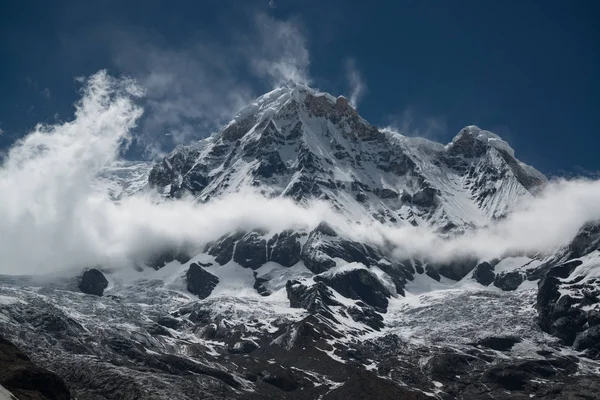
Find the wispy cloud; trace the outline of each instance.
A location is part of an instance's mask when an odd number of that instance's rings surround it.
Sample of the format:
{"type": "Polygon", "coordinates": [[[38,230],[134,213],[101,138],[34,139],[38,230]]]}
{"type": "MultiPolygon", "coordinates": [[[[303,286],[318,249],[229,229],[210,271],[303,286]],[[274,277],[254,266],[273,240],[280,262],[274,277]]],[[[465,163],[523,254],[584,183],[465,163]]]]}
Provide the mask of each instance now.
{"type": "Polygon", "coordinates": [[[362,77],[356,65],[356,62],[354,58],[350,58],[346,60],[345,66],[346,72],[346,77],[348,82],[350,93],[350,103],[354,108],[358,108],[358,103],[363,97],[367,90],[367,86],[362,77]]]}
{"type": "Polygon", "coordinates": [[[423,116],[418,113],[411,107],[407,107],[402,111],[387,117],[388,122],[388,126],[384,128],[401,134],[405,136],[421,137],[436,141],[443,141],[447,135],[447,127],[445,118],[442,116],[423,116]]]}
{"type": "Polygon", "coordinates": [[[171,148],[174,144],[185,143],[208,136],[225,123],[244,105],[252,98],[252,91],[248,85],[236,77],[235,64],[217,44],[203,43],[195,41],[176,47],[169,46],[149,32],[131,29],[122,29],[113,33],[112,41],[114,61],[119,68],[137,79],[146,92],[145,105],[149,111],[147,116],[141,122],[142,138],[147,144],[151,144],[156,152],[171,148]]]}
{"type": "Polygon", "coordinates": [[[292,20],[279,20],[263,13],[253,14],[251,27],[243,32],[232,31],[230,37],[214,38],[200,32],[191,36],[186,42],[173,45],[165,38],[155,32],[131,26],[103,26],[93,33],[108,45],[117,69],[135,78],[146,91],[145,106],[148,112],[140,123],[138,139],[153,153],[159,155],[176,145],[207,137],[225,124],[244,106],[263,92],[265,86],[277,86],[288,83],[309,83],[310,56],[300,22],[292,20]]]}
{"type": "Polygon", "coordinates": [[[254,73],[259,77],[268,79],[276,86],[289,83],[310,84],[309,74],[310,57],[305,36],[301,33],[302,25],[297,21],[288,20],[286,21],[278,20],[264,13],[260,13],[255,16],[256,40],[253,45],[246,48],[246,54],[250,58],[254,73]]]}
{"type": "Polygon", "coordinates": [[[26,76],[25,79],[26,84],[34,91],[37,92],[42,96],[47,99],[50,99],[51,95],[51,90],[47,87],[46,87],[40,90],[39,87],[38,82],[30,76],[26,76]]]}

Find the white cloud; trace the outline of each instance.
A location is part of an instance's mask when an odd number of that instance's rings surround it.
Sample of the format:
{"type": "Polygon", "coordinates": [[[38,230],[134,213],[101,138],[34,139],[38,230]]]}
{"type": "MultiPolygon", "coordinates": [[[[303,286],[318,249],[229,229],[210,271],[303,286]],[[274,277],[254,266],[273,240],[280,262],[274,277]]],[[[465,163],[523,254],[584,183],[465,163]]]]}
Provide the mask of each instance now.
{"type": "Polygon", "coordinates": [[[346,62],[345,66],[346,70],[346,78],[347,78],[350,91],[350,98],[349,103],[355,108],[357,109],[358,103],[367,91],[367,86],[362,77],[356,65],[356,61],[352,58],[349,58],[346,62]]]}
{"type": "Polygon", "coordinates": [[[269,79],[274,86],[291,83],[310,84],[309,73],[310,57],[305,36],[301,33],[301,24],[296,21],[281,21],[264,14],[259,14],[255,16],[256,40],[246,47],[245,52],[250,59],[255,74],[260,77],[269,79]]]}
{"type": "Polygon", "coordinates": [[[129,26],[104,26],[93,32],[112,49],[113,61],[118,69],[136,78],[146,90],[145,108],[149,111],[140,123],[140,138],[156,155],[169,150],[175,145],[206,137],[223,126],[244,106],[260,94],[256,89],[257,85],[249,85],[248,74],[256,76],[261,83],[273,86],[290,83],[309,83],[308,70],[310,59],[306,41],[299,22],[278,20],[265,14],[254,14],[250,30],[242,33],[232,29],[231,37],[213,38],[201,32],[191,36],[184,43],[173,46],[163,37],[152,31],[129,26]]]}
{"type": "Polygon", "coordinates": [[[159,153],[176,145],[207,137],[231,119],[233,115],[253,98],[251,88],[237,77],[235,70],[237,63],[216,43],[209,44],[191,41],[180,47],[166,47],[160,39],[145,31],[115,29],[111,31],[114,60],[119,68],[135,77],[146,90],[145,105],[149,112],[147,117],[141,122],[141,139],[159,153]]]}

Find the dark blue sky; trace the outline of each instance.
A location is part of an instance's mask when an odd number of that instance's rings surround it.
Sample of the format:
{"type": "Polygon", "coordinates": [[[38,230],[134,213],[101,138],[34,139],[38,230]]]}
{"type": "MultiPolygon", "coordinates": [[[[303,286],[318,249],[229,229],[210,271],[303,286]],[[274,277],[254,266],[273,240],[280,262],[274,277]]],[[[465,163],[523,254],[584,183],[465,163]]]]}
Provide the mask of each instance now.
{"type": "Polygon", "coordinates": [[[178,141],[207,135],[247,100],[270,89],[284,74],[276,66],[292,65],[317,88],[336,94],[352,95],[349,72],[367,88],[359,98],[359,114],[378,126],[394,125],[409,134],[418,133],[446,143],[464,126],[472,124],[494,131],[511,143],[520,159],[549,174],[576,173],[600,170],[600,23],[600,2],[593,0],[563,1],[388,1],[374,2],[339,0],[270,1],[56,1],[50,2],[5,0],[0,3],[0,130],[0,146],[6,146],[38,122],[69,118],[79,92],[75,77],[88,75],[106,67],[113,75],[130,74],[148,87],[147,114],[138,134],[150,138],[162,137],[166,133],[178,141]]]}

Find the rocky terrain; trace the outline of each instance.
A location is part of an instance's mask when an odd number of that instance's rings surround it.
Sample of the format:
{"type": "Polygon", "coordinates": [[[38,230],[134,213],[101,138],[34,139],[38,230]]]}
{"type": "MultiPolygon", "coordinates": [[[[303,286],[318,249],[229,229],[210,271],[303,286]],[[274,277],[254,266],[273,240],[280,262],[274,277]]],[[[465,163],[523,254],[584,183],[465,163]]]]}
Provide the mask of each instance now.
{"type": "MultiPolygon", "coordinates": [[[[19,399],[325,399],[594,399],[600,397],[600,223],[584,225],[573,240],[551,254],[517,254],[495,259],[470,258],[440,262],[433,258],[405,256],[391,243],[370,243],[324,221],[309,229],[268,230],[263,227],[235,230],[194,250],[190,246],[167,247],[134,268],[112,269],[85,265],[77,276],[0,276],[0,385],[19,399]]],[[[513,149],[497,135],[474,126],[466,127],[447,145],[377,129],[360,117],[347,101],[306,87],[278,88],[245,107],[222,131],[202,141],[177,148],[156,165],[125,163],[109,168],[97,183],[106,186],[114,200],[143,191],[158,192],[165,203],[191,197],[203,203],[252,188],[267,198],[286,197],[306,207],[316,200],[328,203],[346,221],[374,221],[385,226],[413,226],[429,228],[443,238],[454,238],[507,217],[522,202],[535,196],[547,181],[540,172],[516,159],[513,149]]]]}

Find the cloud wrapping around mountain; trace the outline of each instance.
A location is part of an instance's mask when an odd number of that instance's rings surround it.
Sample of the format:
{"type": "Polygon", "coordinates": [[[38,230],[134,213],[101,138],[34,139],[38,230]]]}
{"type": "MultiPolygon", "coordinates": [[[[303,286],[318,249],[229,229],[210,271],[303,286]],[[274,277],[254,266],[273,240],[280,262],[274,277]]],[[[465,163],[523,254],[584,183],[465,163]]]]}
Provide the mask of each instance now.
{"type": "Polygon", "coordinates": [[[377,245],[392,244],[397,257],[417,256],[439,261],[468,255],[484,258],[522,252],[549,252],[570,241],[585,222],[600,220],[600,180],[561,180],[550,183],[541,194],[505,219],[451,240],[444,239],[426,228],[409,226],[397,227],[387,226],[366,218],[362,221],[348,221],[323,202],[314,202],[303,208],[287,198],[267,199],[256,193],[242,193],[200,204],[191,199],[165,201],[147,192],[115,202],[95,184],[95,178],[102,169],[119,158],[119,153],[143,112],[137,101],[145,93],[133,80],[112,78],[104,70],[86,79],[73,121],[49,126],[41,125],[11,148],[0,169],[0,260],[0,274],[40,274],[63,270],[77,270],[98,265],[109,267],[129,267],[152,254],[184,244],[200,249],[205,243],[238,229],[260,228],[276,232],[286,229],[311,229],[325,220],[348,237],[377,245]]]}

